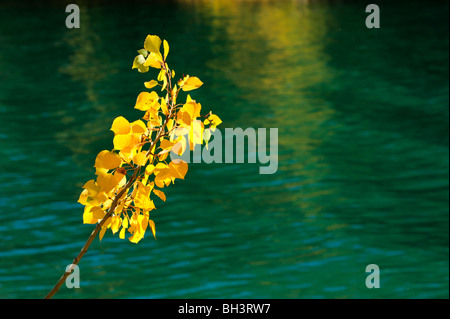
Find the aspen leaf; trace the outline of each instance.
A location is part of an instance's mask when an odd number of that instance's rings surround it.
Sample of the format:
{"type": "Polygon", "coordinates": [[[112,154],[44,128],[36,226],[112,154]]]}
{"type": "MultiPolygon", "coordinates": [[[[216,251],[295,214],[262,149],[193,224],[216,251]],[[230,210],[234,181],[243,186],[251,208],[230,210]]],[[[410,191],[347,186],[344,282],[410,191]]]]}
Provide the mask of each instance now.
{"type": "Polygon", "coordinates": [[[149,220],[149,225],[153,235],[156,240],[156,235],[155,224],[153,220],[149,220]]]}
{"type": "Polygon", "coordinates": [[[152,52],[147,56],[147,58],[143,64],[144,67],[150,67],[158,69],[161,69],[162,65],[162,62],[159,56],[156,54],[152,52]]]}
{"type": "Polygon", "coordinates": [[[140,227],[140,231],[143,233],[145,233],[145,231],[148,226],[148,217],[143,215],[139,215],[138,218],[138,222],[140,227]]]}
{"type": "Polygon", "coordinates": [[[132,69],[133,69],[137,68],[140,73],[144,73],[148,72],[149,68],[149,67],[144,64],[146,61],[143,55],[140,55],[136,56],[133,62],[132,69]]]}
{"type": "Polygon", "coordinates": [[[189,77],[184,83],[182,87],[182,90],[185,91],[190,91],[199,88],[203,83],[199,78],[195,77],[189,77]]]}
{"type": "Polygon", "coordinates": [[[156,196],[157,196],[164,201],[166,201],[166,197],[164,193],[163,192],[156,189],[153,190],[153,191],[156,196]]]}
{"type": "Polygon", "coordinates": [[[126,215],[122,221],[122,227],[124,228],[128,228],[128,218],[126,215]]]}
{"type": "Polygon", "coordinates": [[[191,101],[191,102],[186,103],[181,110],[188,113],[190,116],[192,120],[194,120],[198,117],[200,117],[201,108],[201,104],[200,103],[196,103],[191,101]]]}
{"type": "Polygon", "coordinates": [[[133,133],[141,134],[147,131],[147,128],[144,122],[140,120],[134,121],[136,122],[131,123],[131,129],[133,133]]]}
{"type": "Polygon", "coordinates": [[[167,41],[165,40],[163,41],[164,51],[164,59],[165,61],[169,52],[169,45],[167,41]]]}
{"type": "Polygon", "coordinates": [[[98,175],[97,179],[97,183],[102,191],[103,191],[107,193],[113,189],[117,184],[117,182],[115,176],[111,174],[107,173],[106,174],[102,174],[98,175]]]}
{"type": "Polygon", "coordinates": [[[184,136],[180,136],[180,140],[175,144],[174,145],[171,150],[176,154],[180,156],[182,156],[186,149],[187,143],[186,144],[186,139],[184,136]]]}
{"type": "Polygon", "coordinates": [[[147,58],[148,52],[148,51],[144,49],[139,49],[141,50],[136,51],[145,58],[146,56],[147,58]]]}
{"type": "Polygon", "coordinates": [[[143,166],[146,164],[148,158],[147,158],[145,153],[143,152],[139,152],[133,157],[133,161],[136,165],[143,166]]]}
{"type": "Polygon", "coordinates": [[[155,168],[155,166],[151,164],[152,165],[148,165],[145,170],[145,174],[151,175],[153,172],[155,168]]]}
{"type": "Polygon", "coordinates": [[[96,183],[94,180],[90,180],[84,184],[83,188],[87,190],[90,196],[97,195],[100,190],[100,188],[96,183]]]}
{"type": "Polygon", "coordinates": [[[113,121],[113,123],[111,129],[115,134],[128,134],[130,131],[130,123],[124,117],[120,116],[113,121]]]}
{"type": "Polygon", "coordinates": [[[116,135],[113,140],[114,148],[114,149],[119,150],[121,150],[129,146],[132,141],[132,137],[130,134],[126,134],[124,135],[116,135]]]}
{"type": "Polygon", "coordinates": [[[149,89],[150,89],[156,86],[157,84],[158,86],[158,82],[154,80],[150,80],[152,81],[144,82],[145,87],[149,89]]]}
{"type": "Polygon", "coordinates": [[[112,217],[111,222],[111,229],[114,235],[117,231],[118,231],[121,225],[121,218],[118,216],[116,215],[112,217]]]}
{"type": "Polygon", "coordinates": [[[171,151],[170,150],[175,143],[176,142],[172,142],[166,139],[162,139],[160,143],[160,147],[165,150],[169,149],[167,150],[171,151]]]}
{"type": "Polygon", "coordinates": [[[119,237],[120,239],[124,239],[125,237],[125,230],[127,229],[122,227],[121,232],[120,230],[119,237]]]}
{"type": "Polygon", "coordinates": [[[184,161],[180,159],[176,159],[171,162],[170,161],[169,167],[173,176],[177,178],[184,179],[185,176],[188,170],[188,164],[184,161]]]}
{"type": "Polygon", "coordinates": [[[139,232],[134,232],[132,236],[129,238],[130,242],[135,243],[137,244],[143,237],[145,235],[139,232]]]}
{"type": "Polygon", "coordinates": [[[90,211],[92,207],[90,206],[86,206],[84,211],[83,218],[83,223],[86,224],[96,224],[98,221],[98,219],[94,218],[92,212],[90,211]]]}
{"type": "Polygon", "coordinates": [[[135,106],[135,108],[140,110],[145,111],[149,110],[158,101],[159,97],[156,92],[152,91],[151,93],[147,92],[141,92],[138,97],[135,106]]]}
{"type": "Polygon", "coordinates": [[[105,213],[102,209],[101,207],[97,206],[93,207],[92,208],[90,211],[92,214],[93,218],[99,220],[97,219],[102,219],[104,217],[105,213]]]}
{"type": "Polygon", "coordinates": [[[104,155],[109,152],[108,150],[104,150],[100,152],[99,152],[95,160],[95,162],[94,167],[99,168],[103,167],[102,166],[102,160],[104,155]]]}
{"type": "Polygon", "coordinates": [[[99,240],[101,241],[107,229],[107,227],[103,226],[101,230],[100,231],[99,236],[99,240]]]}
{"type": "Polygon", "coordinates": [[[145,40],[144,45],[144,47],[147,51],[152,52],[156,54],[160,53],[161,40],[159,36],[155,35],[148,35],[145,40]]]}
{"type": "Polygon", "coordinates": [[[223,122],[221,120],[217,115],[213,114],[212,114],[208,116],[208,117],[204,122],[205,125],[211,124],[211,131],[215,131],[216,127],[223,122]]]}
{"type": "Polygon", "coordinates": [[[115,153],[111,152],[108,152],[104,153],[101,159],[101,168],[110,169],[114,169],[120,166],[122,161],[121,160],[119,156],[115,153]]]}
{"type": "Polygon", "coordinates": [[[87,203],[88,194],[88,190],[86,189],[84,189],[80,195],[78,200],[77,202],[83,205],[86,205],[87,203]]]}

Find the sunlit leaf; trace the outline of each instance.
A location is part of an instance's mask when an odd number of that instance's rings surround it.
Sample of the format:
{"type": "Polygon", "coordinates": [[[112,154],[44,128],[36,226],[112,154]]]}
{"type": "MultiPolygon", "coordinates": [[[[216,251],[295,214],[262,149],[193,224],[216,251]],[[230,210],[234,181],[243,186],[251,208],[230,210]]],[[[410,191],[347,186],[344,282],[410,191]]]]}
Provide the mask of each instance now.
{"type": "Polygon", "coordinates": [[[140,120],[138,120],[132,123],[131,124],[131,129],[133,133],[136,133],[141,134],[147,131],[147,128],[144,122],[140,120]]]}
{"type": "Polygon", "coordinates": [[[114,175],[113,174],[105,173],[107,174],[102,174],[98,175],[97,179],[97,183],[102,191],[103,191],[107,193],[113,189],[117,184],[117,181],[114,175]]]}
{"type": "Polygon", "coordinates": [[[128,134],[130,131],[130,123],[124,117],[120,116],[113,121],[113,123],[111,129],[115,134],[128,134]]]}
{"type": "Polygon", "coordinates": [[[155,35],[148,35],[145,40],[144,45],[144,47],[147,51],[152,52],[156,54],[160,53],[161,40],[159,36],[155,35]]]}
{"type": "Polygon", "coordinates": [[[99,236],[99,240],[101,241],[107,229],[106,225],[105,227],[104,225],[100,231],[99,236]]]}
{"type": "Polygon", "coordinates": [[[129,146],[132,141],[132,137],[130,134],[126,134],[124,135],[116,135],[113,140],[114,148],[114,149],[119,150],[121,150],[129,146]]]}
{"type": "Polygon", "coordinates": [[[144,49],[139,49],[141,50],[136,51],[145,58],[146,56],[147,58],[148,52],[148,51],[144,49]]]}
{"type": "Polygon", "coordinates": [[[156,196],[157,196],[164,201],[166,201],[166,196],[163,192],[156,189],[153,190],[153,191],[156,196]]]}
{"type": "Polygon", "coordinates": [[[132,69],[133,69],[137,68],[139,72],[144,73],[148,72],[149,68],[149,67],[144,64],[146,61],[143,55],[140,55],[136,56],[133,62],[132,69]]]}
{"type": "Polygon", "coordinates": [[[162,62],[160,56],[152,52],[147,57],[147,58],[143,64],[144,67],[153,67],[151,68],[161,69],[162,65],[162,62]]]}
{"type": "Polygon", "coordinates": [[[101,168],[110,169],[114,169],[120,166],[122,161],[121,162],[121,158],[115,153],[111,152],[105,152],[101,158],[101,168]]]}
{"type": "Polygon", "coordinates": [[[145,82],[144,84],[146,88],[150,89],[156,86],[157,84],[158,86],[158,82],[154,80],[150,80],[152,81],[145,82]]]}
{"type": "Polygon", "coordinates": [[[165,61],[169,52],[169,45],[167,41],[165,40],[163,41],[164,49],[164,59],[165,61]]]}
{"type": "Polygon", "coordinates": [[[182,87],[182,90],[185,91],[190,91],[199,88],[203,83],[199,78],[195,77],[189,77],[184,83],[182,87]]]}
{"type": "Polygon", "coordinates": [[[119,237],[120,239],[124,239],[125,237],[125,230],[127,229],[122,227],[121,232],[120,230],[119,237]]]}
{"type": "Polygon", "coordinates": [[[148,159],[145,153],[146,152],[139,152],[133,157],[133,161],[136,165],[143,166],[145,165],[148,159]]]}
{"type": "Polygon", "coordinates": [[[149,221],[149,225],[151,229],[153,235],[156,240],[156,235],[155,224],[153,220],[149,220],[148,223],[149,221]]]}
{"type": "Polygon", "coordinates": [[[157,102],[159,98],[158,94],[156,92],[152,91],[153,92],[141,92],[138,97],[134,108],[144,111],[146,111],[153,107],[157,102]]]}
{"type": "Polygon", "coordinates": [[[184,179],[185,176],[188,170],[188,164],[184,161],[180,159],[174,159],[169,165],[172,175],[173,176],[177,178],[184,179]]]}

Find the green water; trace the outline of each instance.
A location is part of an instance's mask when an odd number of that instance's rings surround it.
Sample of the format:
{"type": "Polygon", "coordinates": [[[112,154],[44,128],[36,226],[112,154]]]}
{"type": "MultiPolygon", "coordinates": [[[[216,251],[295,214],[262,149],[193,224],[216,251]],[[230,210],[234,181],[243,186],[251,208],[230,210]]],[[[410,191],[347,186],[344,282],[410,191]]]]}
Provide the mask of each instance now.
{"type": "Polygon", "coordinates": [[[143,83],[157,74],[140,74],[130,65],[147,34],[158,34],[171,44],[169,63],[177,72],[199,76],[205,84],[191,95],[223,119],[222,127],[279,128],[279,170],[273,175],[258,175],[259,164],[191,164],[186,180],[167,189],[167,203],[156,202],[159,208],[153,215],[157,229],[157,242],[149,234],[137,245],[107,233],[101,243],[96,239],[80,263],[81,289],[67,289],[64,285],[55,297],[64,298],[449,298],[449,159],[448,5],[446,1],[381,3],[381,29],[367,29],[364,23],[366,15],[364,2],[320,1],[309,4],[299,2],[171,1],[145,5],[145,1],[88,5],[81,1],[81,28],[68,30],[64,23],[66,15],[64,4],[6,1],[0,5],[0,298],[41,298],[49,291],[81,248],[93,228],[82,224],[82,206],[76,203],[83,184],[94,176],[93,163],[98,151],[112,148],[111,121],[120,114],[133,121],[143,114],[133,108],[138,93],[144,90],[143,83]],[[377,263],[381,272],[379,289],[366,289],[365,266],[377,263]]]}

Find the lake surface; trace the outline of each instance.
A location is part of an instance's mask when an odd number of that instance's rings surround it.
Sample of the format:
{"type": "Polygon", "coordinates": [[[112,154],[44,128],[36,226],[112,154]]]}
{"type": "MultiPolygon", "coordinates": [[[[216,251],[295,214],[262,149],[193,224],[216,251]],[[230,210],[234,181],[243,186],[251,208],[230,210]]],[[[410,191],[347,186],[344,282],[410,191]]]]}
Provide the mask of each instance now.
{"type": "Polygon", "coordinates": [[[191,95],[222,118],[221,128],[278,128],[279,170],[273,175],[258,175],[259,164],[191,164],[186,179],[167,189],[167,202],[157,202],[158,210],[153,212],[158,241],[149,234],[137,245],[107,233],[101,243],[96,238],[80,264],[81,289],[61,288],[56,298],[449,298],[449,161],[448,2],[398,2],[381,5],[381,29],[366,29],[365,5],[358,2],[327,1],[309,2],[169,1],[146,5],[142,2],[84,4],[80,0],[81,29],[65,28],[65,6],[56,1],[47,3],[5,1],[0,4],[0,298],[42,298],[50,290],[79,251],[94,227],[82,224],[83,207],[76,202],[83,184],[94,176],[93,162],[98,151],[112,148],[111,122],[120,114],[133,121],[143,114],[132,108],[144,82],[156,76],[155,72],[141,74],[130,67],[147,34],[157,34],[170,42],[169,63],[178,74],[197,75],[205,84],[191,95]],[[381,289],[366,289],[366,265],[379,265],[381,289]]]}

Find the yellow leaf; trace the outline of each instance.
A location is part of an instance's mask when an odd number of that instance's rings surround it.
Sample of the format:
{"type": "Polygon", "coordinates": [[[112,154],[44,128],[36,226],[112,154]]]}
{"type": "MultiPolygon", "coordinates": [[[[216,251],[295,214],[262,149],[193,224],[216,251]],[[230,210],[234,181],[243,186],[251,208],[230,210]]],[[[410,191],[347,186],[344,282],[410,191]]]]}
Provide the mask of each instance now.
{"type": "Polygon", "coordinates": [[[143,64],[144,67],[150,67],[158,69],[161,69],[163,63],[160,57],[160,54],[158,55],[152,52],[152,53],[149,54],[146,60],[143,64]]]}
{"type": "Polygon", "coordinates": [[[101,241],[107,229],[107,227],[103,226],[99,234],[99,240],[101,241]]]}
{"type": "Polygon", "coordinates": [[[172,151],[176,154],[180,156],[182,156],[186,149],[187,144],[186,142],[186,138],[183,136],[179,136],[180,140],[172,147],[172,151]]]}
{"type": "Polygon", "coordinates": [[[155,91],[150,92],[152,93],[146,92],[141,92],[138,96],[135,106],[135,108],[144,111],[146,111],[152,108],[157,102],[159,98],[159,97],[155,91]]]}
{"type": "Polygon", "coordinates": [[[110,170],[110,169],[114,169],[120,166],[122,162],[120,157],[115,153],[111,152],[106,152],[108,153],[104,153],[101,159],[101,167],[99,168],[104,168],[110,170]]]}
{"type": "Polygon", "coordinates": [[[112,203],[112,200],[111,199],[107,199],[103,204],[102,208],[106,211],[107,210],[109,209],[112,203]]]}
{"type": "Polygon", "coordinates": [[[167,41],[165,40],[163,41],[164,49],[164,59],[165,61],[169,52],[169,46],[167,41]]]}
{"type": "Polygon", "coordinates": [[[147,51],[152,52],[156,54],[160,53],[161,39],[156,35],[148,35],[145,40],[144,45],[144,47],[147,51]]]}
{"type": "Polygon", "coordinates": [[[130,123],[124,117],[120,116],[113,121],[113,123],[111,129],[115,134],[128,134],[130,131],[130,123]]]}
{"type": "Polygon", "coordinates": [[[135,232],[131,237],[129,237],[130,242],[134,243],[138,243],[143,237],[144,236],[143,234],[139,232],[135,232]]]}
{"type": "Polygon", "coordinates": [[[128,218],[129,217],[125,216],[122,222],[122,227],[126,229],[127,227],[128,229],[128,218]]]}
{"type": "Polygon", "coordinates": [[[107,193],[113,189],[117,184],[117,180],[115,176],[111,174],[105,173],[107,174],[102,174],[98,175],[97,179],[97,183],[102,191],[106,192],[107,193]]]}
{"type": "Polygon", "coordinates": [[[184,83],[182,87],[182,90],[185,91],[190,91],[199,88],[203,83],[199,78],[195,77],[189,77],[184,83]]]}
{"type": "Polygon", "coordinates": [[[99,152],[95,160],[95,162],[94,167],[99,168],[103,167],[102,166],[102,160],[104,155],[109,152],[108,150],[104,150],[100,152],[99,152]]]}
{"type": "Polygon", "coordinates": [[[139,152],[133,157],[133,161],[136,165],[143,166],[146,164],[148,158],[146,157],[146,153],[144,152],[139,152]]]}
{"type": "Polygon", "coordinates": [[[169,151],[175,143],[165,139],[162,139],[160,143],[160,147],[164,150],[168,149],[169,151]]]}
{"type": "Polygon", "coordinates": [[[145,82],[144,84],[146,88],[150,89],[154,87],[158,84],[158,82],[154,80],[150,80],[152,81],[145,82]]]}
{"type": "Polygon", "coordinates": [[[139,215],[138,217],[138,221],[140,228],[140,232],[145,233],[145,231],[148,225],[148,217],[143,215],[139,215]]]}
{"type": "Polygon", "coordinates": [[[104,217],[105,213],[101,207],[97,206],[93,207],[92,207],[90,211],[92,214],[93,218],[99,220],[97,219],[102,219],[104,217]]]}
{"type": "Polygon", "coordinates": [[[127,229],[122,227],[121,232],[120,230],[119,237],[120,239],[124,239],[125,237],[125,230],[127,229]]]}
{"type": "Polygon", "coordinates": [[[156,235],[155,224],[153,220],[149,220],[148,223],[149,221],[149,225],[151,229],[153,235],[156,240],[156,235]]]}
{"type": "Polygon", "coordinates": [[[83,223],[86,224],[96,224],[98,221],[98,219],[94,218],[92,212],[90,211],[92,207],[90,206],[86,206],[84,211],[83,218],[83,223]]]}
{"type": "Polygon", "coordinates": [[[114,172],[114,177],[117,187],[123,187],[126,183],[126,169],[124,174],[120,170],[116,170],[115,174],[114,172]]]}
{"type": "Polygon", "coordinates": [[[156,196],[157,196],[164,201],[166,201],[166,197],[164,193],[163,192],[156,189],[153,190],[153,191],[156,196]]]}
{"type": "Polygon", "coordinates": [[[152,165],[148,165],[145,170],[145,174],[150,175],[152,174],[155,168],[155,166],[151,164],[152,165]]]}
{"type": "Polygon", "coordinates": [[[223,122],[221,120],[217,115],[213,114],[212,114],[208,116],[208,117],[204,122],[205,125],[211,124],[211,131],[215,131],[216,127],[223,122]]]}
{"type": "Polygon", "coordinates": [[[112,217],[111,224],[111,229],[114,235],[119,229],[122,221],[120,217],[116,215],[112,217]]]}
{"type": "Polygon", "coordinates": [[[180,159],[176,159],[171,162],[170,162],[169,166],[172,176],[177,178],[184,179],[185,176],[188,170],[188,164],[184,161],[180,159]]]}
{"type": "Polygon", "coordinates": [[[88,190],[86,189],[84,189],[80,195],[79,198],[77,202],[78,202],[83,205],[86,205],[87,203],[88,194],[88,190]]]}
{"type": "Polygon", "coordinates": [[[144,65],[144,64],[146,61],[143,55],[140,55],[136,56],[133,62],[132,69],[137,68],[140,73],[144,73],[148,72],[149,68],[148,66],[144,65]]]}
{"type": "Polygon", "coordinates": [[[194,150],[196,145],[198,144],[202,144],[203,142],[203,133],[204,127],[203,123],[199,120],[194,120],[191,125],[189,134],[190,150],[194,150]]]}
{"type": "Polygon", "coordinates": [[[129,134],[122,134],[120,135],[116,135],[113,140],[114,148],[114,149],[119,150],[121,150],[129,146],[132,141],[132,136],[129,134]]]}
{"type": "Polygon", "coordinates": [[[181,110],[188,113],[190,116],[192,120],[194,120],[198,117],[200,117],[201,108],[201,104],[200,103],[196,103],[191,101],[191,102],[184,104],[183,108],[181,110]]]}
{"type": "Polygon", "coordinates": [[[131,123],[131,128],[133,133],[141,134],[147,131],[147,128],[144,122],[140,120],[138,120],[131,123]]]}
{"type": "Polygon", "coordinates": [[[87,190],[89,195],[92,196],[93,196],[97,195],[100,190],[100,188],[96,183],[94,180],[90,180],[84,184],[83,188],[87,190]]]}

